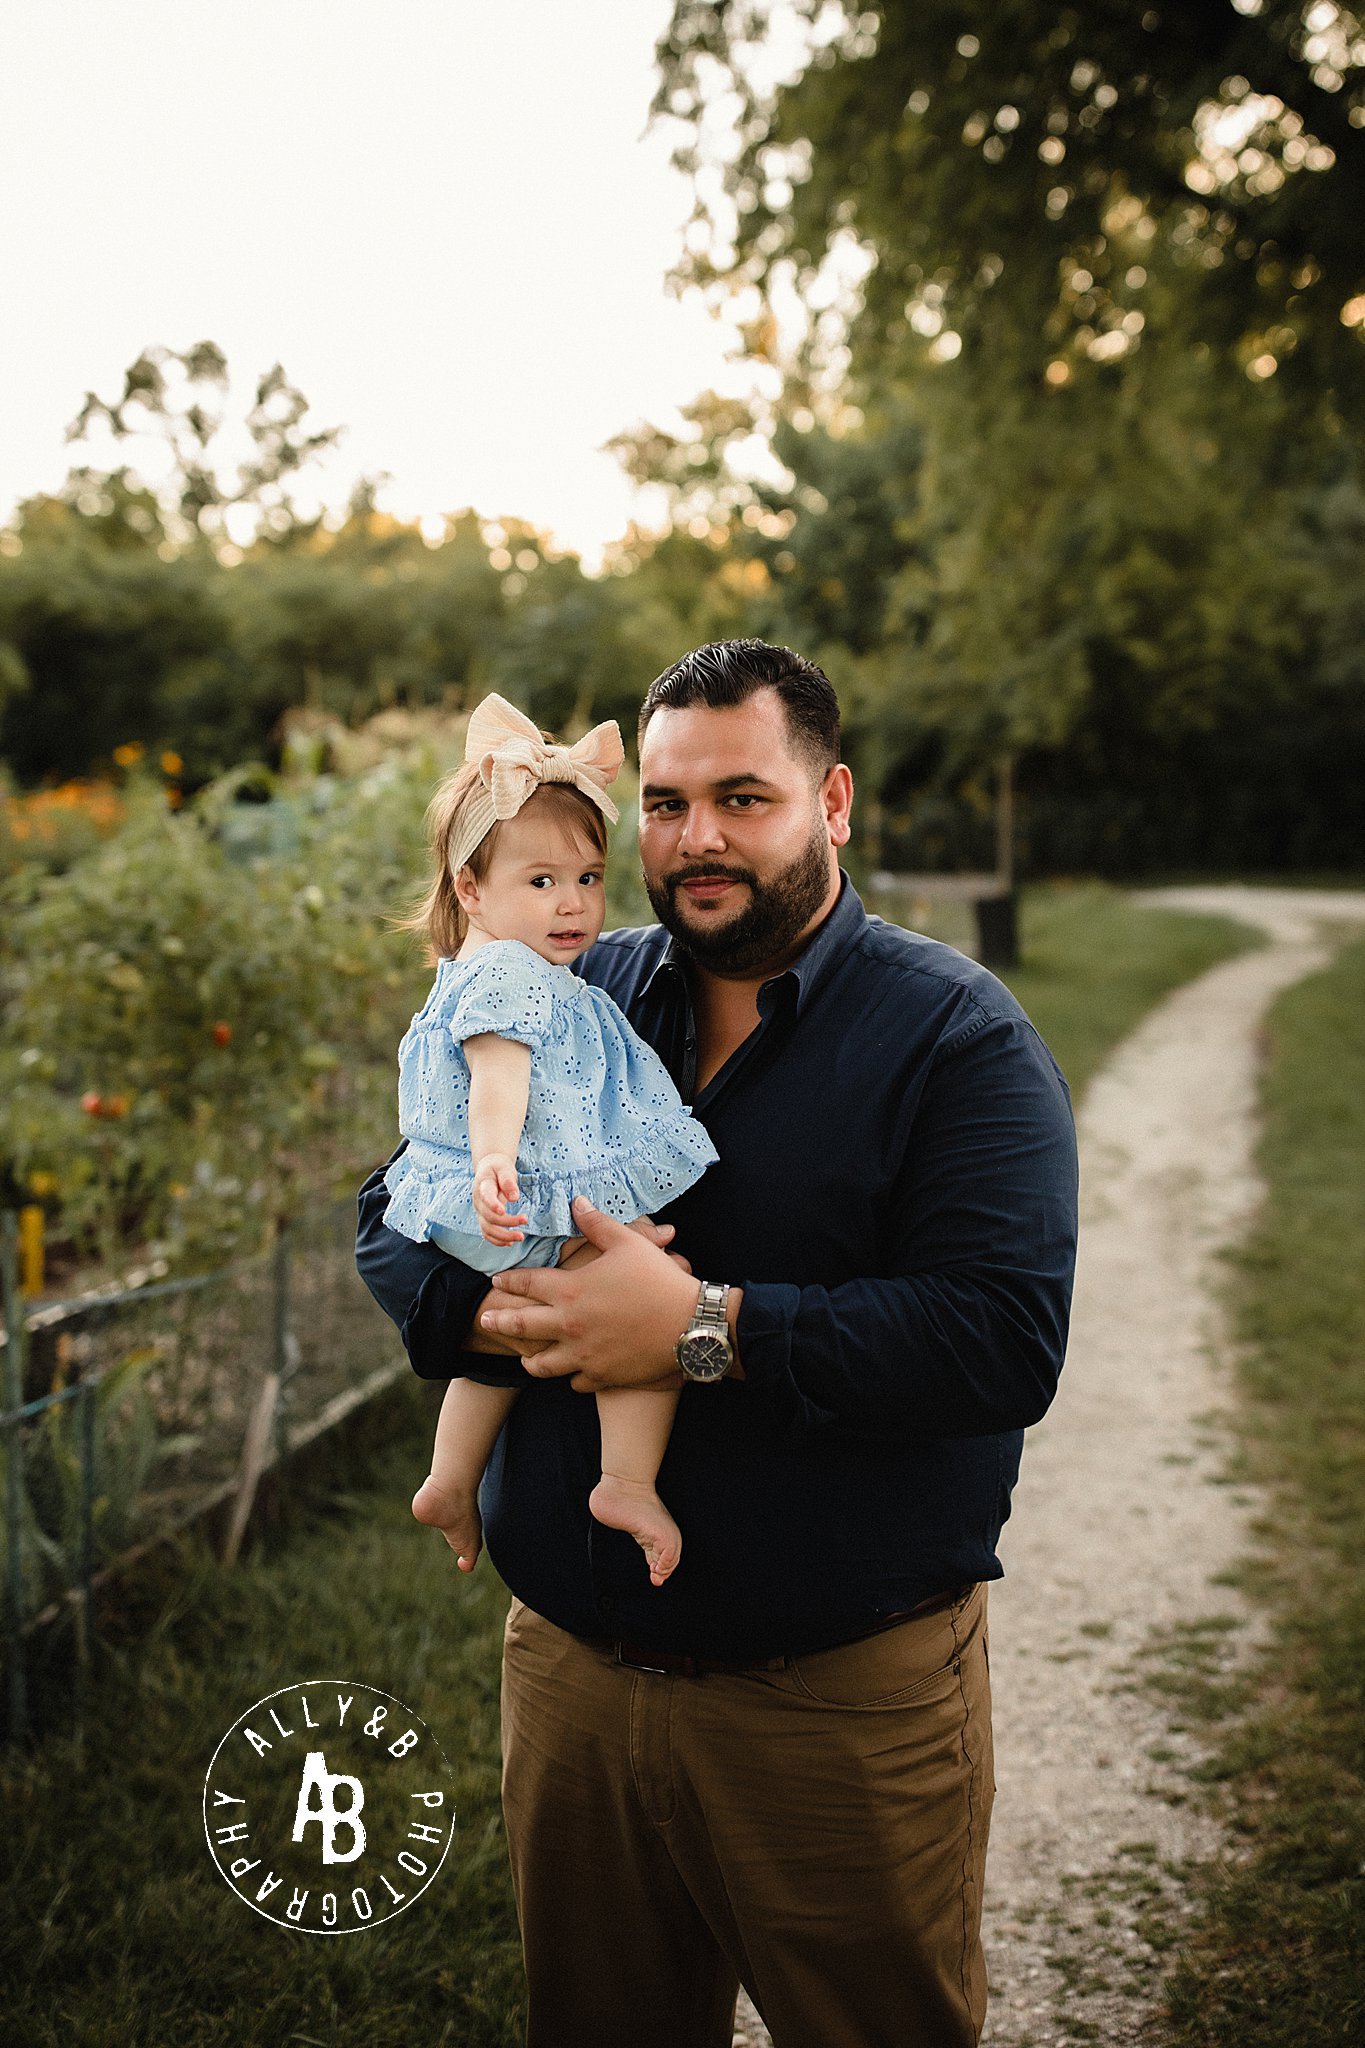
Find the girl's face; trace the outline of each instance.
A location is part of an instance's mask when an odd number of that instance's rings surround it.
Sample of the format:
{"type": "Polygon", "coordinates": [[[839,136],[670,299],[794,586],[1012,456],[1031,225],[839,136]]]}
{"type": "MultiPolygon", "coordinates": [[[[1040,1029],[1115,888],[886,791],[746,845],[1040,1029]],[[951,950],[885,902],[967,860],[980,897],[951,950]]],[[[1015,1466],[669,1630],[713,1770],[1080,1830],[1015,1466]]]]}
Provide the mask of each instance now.
{"type": "Polygon", "coordinates": [[[603,857],[588,837],[565,830],[556,819],[537,818],[533,799],[513,818],[502,823],[486,876],[480,881],[465,867],[456,879],[456,893],[471,925],[461,955],[490,939],[522,941],[550,964],[568,964],[599,938],[605,915],[603,857]]]}

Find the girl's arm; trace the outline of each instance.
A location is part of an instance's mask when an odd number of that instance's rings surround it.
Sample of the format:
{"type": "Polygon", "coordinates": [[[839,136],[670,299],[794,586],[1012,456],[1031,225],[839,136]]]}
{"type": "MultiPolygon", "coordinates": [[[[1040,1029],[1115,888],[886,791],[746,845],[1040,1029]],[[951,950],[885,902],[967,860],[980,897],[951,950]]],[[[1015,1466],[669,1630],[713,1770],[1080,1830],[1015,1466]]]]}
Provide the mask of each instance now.
{"type": "Polygon", "coordinates": [[[463,1041],[471,1076],[469,1116],[471,1154],[474,1164],[473,1202],[484,1238],[499,1246],[522,1240],[526,1215],[512,1216],[509,1208],[520,1196],[514,1165],[527,1113],[532,1053],[528,1045],[487,1032],[463,1041]]]}

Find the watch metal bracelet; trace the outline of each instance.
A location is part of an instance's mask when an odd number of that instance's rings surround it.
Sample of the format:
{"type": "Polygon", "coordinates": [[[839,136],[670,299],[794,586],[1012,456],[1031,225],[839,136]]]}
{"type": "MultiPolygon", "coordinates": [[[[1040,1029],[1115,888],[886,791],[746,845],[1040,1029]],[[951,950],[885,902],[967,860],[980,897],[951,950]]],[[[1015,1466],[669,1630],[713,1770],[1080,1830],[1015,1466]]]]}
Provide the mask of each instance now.
{"type": "Polygon", "coordinates": [[[726,1315],[729,1291],[729,1283],[700,1282],[700,1294],[693,1327],[704,1325],[715,1330],[717,1334],[728,1335],[726,1315]]]}

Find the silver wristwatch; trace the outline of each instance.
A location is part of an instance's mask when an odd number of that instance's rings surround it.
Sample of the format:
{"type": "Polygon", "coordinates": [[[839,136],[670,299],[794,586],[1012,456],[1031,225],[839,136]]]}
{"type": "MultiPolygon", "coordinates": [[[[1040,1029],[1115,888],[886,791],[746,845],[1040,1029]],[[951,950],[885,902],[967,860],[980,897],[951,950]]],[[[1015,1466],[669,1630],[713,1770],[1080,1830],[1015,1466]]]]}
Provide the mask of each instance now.
{"type": "Polygon", "coordinates": [[[734,1361],[734,1352],[730,1341],[726,1313],[730,1288],[728,1283],[702,1282],[699,1300],[692,1322],[676,1343],[675,1354],[679,1368],[687,1378],[700,1383],[710,1383],[727,1376],[734,1361]]]}

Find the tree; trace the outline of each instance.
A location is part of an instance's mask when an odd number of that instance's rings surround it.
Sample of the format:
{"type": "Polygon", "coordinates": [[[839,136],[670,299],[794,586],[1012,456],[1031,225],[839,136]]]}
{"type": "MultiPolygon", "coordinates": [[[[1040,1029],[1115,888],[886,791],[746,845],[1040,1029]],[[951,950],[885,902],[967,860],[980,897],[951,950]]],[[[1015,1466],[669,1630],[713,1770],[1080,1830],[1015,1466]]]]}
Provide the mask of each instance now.
{"type": "Polygon", "coordinates": [[[1044,860],[1113,862],[1262,857],[1269,842],[1338,857],[1342,759],[1365,712],[1343,596],[1363,566],[1356,518],[1365,414],[1365,37],[1355,11],[1323,0],[1194,0],[1194,4],[968,9],[945,0],[868,12],[837,0],[678,0],[661,54],[656,113],[679,124],[697,203],[675,282],[731,304],[766,363],[783,354],[788,379],[774,439],[795,483],[760,502],[790,521],[780,540],[749,539],[770,566],[776,629],[789,619],[839,661],[862,778],[892,811],[974,788],[1002,752],[1019,753],[1023,820],[1044,860]]]}
{"type": "MultiPolygon", "coordinates": [[[[247,508],[259,532],[280,537],[299,524],[288,481],[339,441],[341,429],[309,430],[307,400],[277,363],[257,380],[253,402],[240,425],[251,451],[233,466],[223,452],[229,377],[227,359],[214,342],[202,341],[182,351],[150,346],[125,370],[122,393],[111,402],[89,392],[66,437],[79,445],[103,428],[117,442],[150,437],[166,476],[142,487],[159,505],[169,538],[180,545],[202,540],[217,548],[231,543],[225,515],[235,507],[247,508]]],[[[64,494],[78,503],[108,490],[115,480],[127,490],[131,474],[125,466],[105,474],[87,463],[73,469],[64,494]]]]}
{"type": "Polygon", "coordinates": [[[918,356],[955,353],[986,382],[1011,365],[1029,380],[1062,382],[1086,363],[1115,364],[1160,334],[1207,347],[1262,382],[1277,372],[1306,411],[1335,413],[1359,436],[1365,422],[1365,29],[1356,9],[1323,0],[1183,0],[1179,6],[1115,0],[1092,6],[968,8],[947,0],[868,12],[819,0],[782,0],[806,30],[810,61],[792,83],[766,87],[756,59],[779,11],[774,0],[678,0],[660,51],[662,78],[655,109],[683,125],[679,161],[695,175],[697,222],[678,276],[731,292],[753,285],[771,299],[785,276],[808,296],[832,247],[856,242],[872,261],[851,339],[855,372],[882,376],[918,356]]]}

